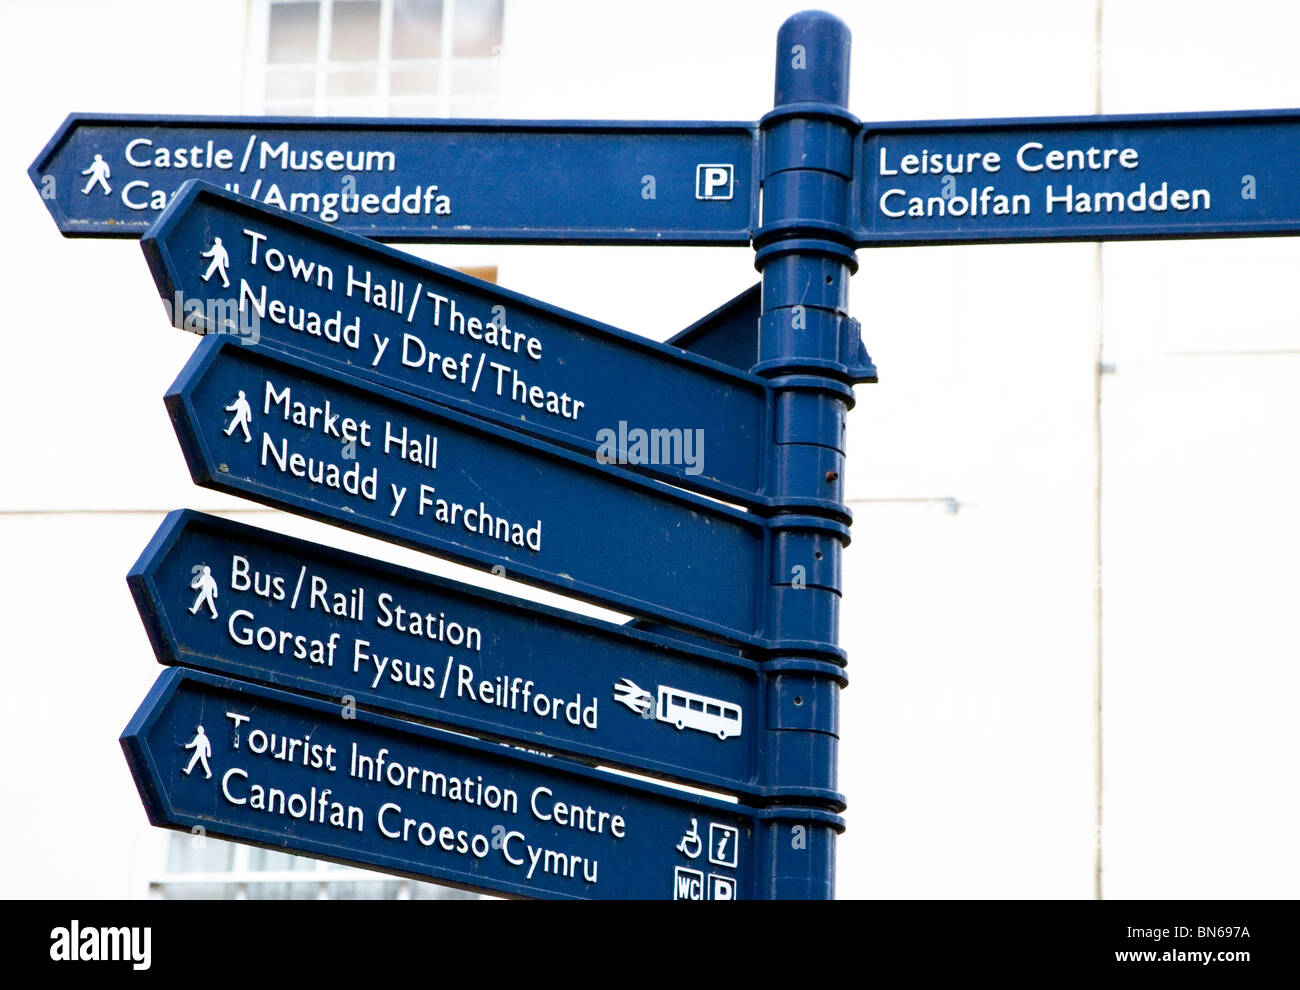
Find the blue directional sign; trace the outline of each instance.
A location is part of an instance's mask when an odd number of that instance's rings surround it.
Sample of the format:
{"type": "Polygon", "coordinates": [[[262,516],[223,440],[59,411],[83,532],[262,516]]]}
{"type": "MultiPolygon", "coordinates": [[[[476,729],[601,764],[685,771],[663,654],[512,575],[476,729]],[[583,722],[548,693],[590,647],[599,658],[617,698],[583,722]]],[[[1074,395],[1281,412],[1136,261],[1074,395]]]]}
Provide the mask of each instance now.
{"type": "MultiPolygon", "coordinates": [[[[460,409],[575,448],[587,454],[723,498],[762,507],[763,442],[772,433],[770,391],[763,379],[665,345],[629,334],[355,236],[272,209],[208,185],[188,184],[141,242],[173,324],[199,332],[222,332],[295,352],[407,393],[460,409]]],[[[744,337],[756,347],[757,313],[744,337]]]]}
{"type": "MultiPolygon", "coordinates": [[[[93,236],[141,236],[187,179],[202,179],[277,208],[385,240],[439,241],[700,244],[748,244],[758,232],[758,200],[763,169],[758,125],[741,123],[449,121],[300,118],[230,118],[70,115],[28,171],[63,234],[93,236]]],[[[850,232],[858,246],[1051,240],[1202,237],[1300,233],[1300,193],[1291,188],[1288,169],[1300,145],[1300,110],[909,122],[864,125],[853,164],[842,167],[854,193],[850,232]]]]}
{"type": "Polygon", "coordinates": [[[165,398],[195,482],[487,568],[612,607],[662,619],[739,643],[761,643],[762,600],[768,589],[769,533],[762,519],[556,447],[266,349],[242,346],[235,337],[206,337],[165,398]]]}
{"type": "Polygon", "coordinates": [[[694,647],[397,567],[200,513],[182,510],[169,515],[127,578],[159,660],[335,700],[350,698],[363,707],[441,724],[760,798],[766,795],[758,777],[767,727],[759,665],[731,654],[694,647]]]}
{"type": "Polygon", "coordinates": [[[599,772],[560,758],[531,755],[518,749],[210,675],[174,668],[162,673],[120,739],[151,823],[207,834],[492,893],[553,897],[734,900],[764,895],[770,846],[795,828],[810,850],[829,844],[842,821],[830,812],[756,810],[599,772]]]}
{"type": "Polygon", "coordinates": [[[1300,110],[1225,113],[921,122],[868,125],[861,131],[857,182],[860,216],[856,238],[860,246],[1043,240],[1166,238],[1300,233],[1300,189],[1293,179],[1300,151],[1300,110]]]}
{"type": "Polygon", "coordinates": [[[187,179],[203,179],[270,205],[379,239],[408,241],[457,240],[505,242],[748,243],[757,213],[756,130],[752,124],[714,123],[552,122],[481,120],[172,117],[70,114],[28,171],[64,235],[137,237],[144,233],[187,179]]]}

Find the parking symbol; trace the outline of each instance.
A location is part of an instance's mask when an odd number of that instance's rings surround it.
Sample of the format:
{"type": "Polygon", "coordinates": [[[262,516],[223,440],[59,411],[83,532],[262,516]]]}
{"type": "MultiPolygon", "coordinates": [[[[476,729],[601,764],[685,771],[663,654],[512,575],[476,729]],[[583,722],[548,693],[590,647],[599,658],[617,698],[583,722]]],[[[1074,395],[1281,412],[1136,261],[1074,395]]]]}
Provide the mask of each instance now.
{"type": "Polygon", "coordinates": [[[736,899],[736,884],[733,878],[711,873],[709,879],[710,894],[709,898],[716,901],[736,899]]]}
{"type": "Polygon", "coordinates": [[[698,164],[697,168],[696,183],[696,199],[701,200],[724,201],[733,199],[734,189],[734,169],[732,164],[698,164]]]}
{"type": "Polygon", "coordinates": [[[718,824],[711,824],[709,836],[709,862],[715,865],[734,868],[737,864],[738,856],[739,833],[737,828],[718,824]]]}

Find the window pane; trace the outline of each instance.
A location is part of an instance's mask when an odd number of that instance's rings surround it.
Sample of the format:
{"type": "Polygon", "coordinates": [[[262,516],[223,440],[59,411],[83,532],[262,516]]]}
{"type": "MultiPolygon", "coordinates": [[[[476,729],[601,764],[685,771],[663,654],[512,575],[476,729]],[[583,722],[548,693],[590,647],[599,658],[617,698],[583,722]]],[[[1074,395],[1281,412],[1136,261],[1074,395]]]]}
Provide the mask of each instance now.
{"type": "Polygon", "coordinates": [[[319,3],[315,2],[272,3],[269,10],[268,63],[311,62],[316,61],[319,14],[319,3]]]}
{"type": "Polygon", "coordinates": [[[383,881],[365,880],[363,881],[336,881],[329,883],[328,896],[330,900],[359,900],[396,899],[402,885],[401,881],[383,881]]]}
{"type": "Polygon", "coordinates": [[[377,91],[377,73],[373,70],[350,71],[346,70],[337,70],[330,72],[328,79],[328,94],[329,98],[365,97],[374,95],[377,91]]]}
{"type": "Polygon", "coordinates": [[[271,99],[309,99],[314,95],[315,77],[315,69],[281,69],[268,71],[266,78],[266,98],[271,99]]]}
{"type": "Polygon", "coordinates": [[[468,57],[493,55],[499,53],[502,41],[502,0],[457,0],[454,12],[453,55],[468,57]]]}
{"type": "Polygon", "coordinates": [[[376,97],[366,99],[348,98],[340,98],[329,101],[327,105],[323,110],[324,114],[331,116],[346,116],[350,117],[361,116],[384,116],[388,111],[376,97]]]}
{"type": "Polygon", "coordinates": [[[499,64],[496,60],[484,61],[454,62],[451,71],[451,90],[457,97],[473,97],[493,95],[499,91],[499,64]]]}
{"type": "Polygon", "coordinates": [[[394,98],[390,100],[389,115],[404,117],[437,117],[445,115],[440,104],[435,96],[411,98],[394,98]]]}
{"type": "Polygon", "coordinates": [[[333,62],[377,61],[379,50],[379,32],[380,4],[375,0],[336,0],[332,7],[332,23],[330,45],[330,57],[333,62]]]}
{"type": "Polygon", "coordinates": [[[248,870],[253,871],[279,871],[298,870],[315,871],[317,860],[276,850],[270,850],[259,847],[250,847],[248,851],[248,870]]]}
{"type": "Polygon", "coordinates": [[[435,94],[438,89],[439,72],[436,67],[412,69],[394,69],[390,76],[390,91],[393,95],[402,96],[435,94]]]}
{"type": "Polygon", "coordinates": [[[441,0],[395,0],[393,10],[392,59],[431,59],[441,55],[443,5],[441,0]]]}
{"type": "Polygon", "coordinates": [[[196,872],[225,872],[233,867],[235,845],[197,834],[187,834],[176,832],[171,835],[167,850],[167,870],[171,873],[196,872]]]}
{"type": "Polygon", "coordinates": [[[480,895],[458,889],[426,883],[412,883],[410,889],[410,899],[415,900],[480,900],[480,895]]]}
{"type": "Polygon", "coordinates": [[[270,115],[280,115],[301,116],[314,114],[315,110],[314,102],[310,101],[290,100],[266,100],[265,105],[265,112],[270,115]]]}
{"type": "Polygon", "coordinates": [[[321,884],[316,882],[300,883],[280,883],[250,883],[245,886],[246,897],[250,900],[313,900],[319,897],[321,890],[321,884]]]}
{"type": "Polygon", "coordinates": [[[449,116],[454,117],[492,117],[498,113],[499,106],[496,100],[491,98],[476,98],[458,99],[454,98],[450,101],[449,116]]]}
{"type": "Polygon", "coordinates": [[[164,900],[224,900],[235,899],[237,890],[233,885],[217,884],[163,884],[156,888],[164,900]]]}

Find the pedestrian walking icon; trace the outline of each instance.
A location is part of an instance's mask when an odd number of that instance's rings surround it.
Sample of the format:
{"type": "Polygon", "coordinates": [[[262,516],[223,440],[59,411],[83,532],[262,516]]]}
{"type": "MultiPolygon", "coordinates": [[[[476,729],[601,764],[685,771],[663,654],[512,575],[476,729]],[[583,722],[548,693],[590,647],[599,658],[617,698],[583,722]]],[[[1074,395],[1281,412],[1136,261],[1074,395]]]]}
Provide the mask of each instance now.
{"type": "Polygon", "coordinates": [[[111,189],[106,180],[111,176],[110,167],[101,154],[95,153],[93,161],[87,169],[83,170],[80,174],[90,177],[82,190],[83,195],[88,195],[96,185],[101,186],[105,195],[111,194],[111,189]]]}
{"type": "Polygon", "coordinates": [[[189,611],[191,615],[196,615],[200,609],[206,606],[214,620],[219,617],[215,605],[215,599],[218,595],[218,588],[216,580],[212,577],[210,567],[203,564],[192,580],[190,587],[199,593],[189,611]]]}
{"type": "Polygon", "coordinates": [[[214,274],[220,275],[223,287],[229,288],[230,282],[226,270],[229,264],[228,254],[223,245],[222,240],[219,236],[214,238],[213,243],[207,251],[201,252],[201,257],[210,258],[211,262],[201,280],[207,283],[214,274]]]}
{"type": "Polygon", "coordinates": [[[211,745],[202,725],[197,725],[195,736],[183,748],[188,749],[193,749],[194,753],[189,763],[181,772],[186,776],[190,775],[196,764],[200,764],[205,774],[205,779],[209,779],[213,776],[207,759],[211,754],[211,745]]]}
{"type": "Polygon", "coordinates": [[[245,443],[251,443],[251,435],[248,428],[251,418],[252,412],[244,391],[239,389],[237,398],[229,405],[223,411],[234,413],[233,417],[224,432],[226,436],[231,436],[237,428],[242,430],[245,443]]]}

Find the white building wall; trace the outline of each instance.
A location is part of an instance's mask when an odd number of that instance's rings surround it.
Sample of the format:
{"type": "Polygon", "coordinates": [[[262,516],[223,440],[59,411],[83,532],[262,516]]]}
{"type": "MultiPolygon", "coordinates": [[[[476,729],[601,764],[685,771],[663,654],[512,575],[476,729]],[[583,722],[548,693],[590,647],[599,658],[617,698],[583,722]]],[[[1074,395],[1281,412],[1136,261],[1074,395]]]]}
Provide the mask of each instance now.
{"type": "MultiPolygon", "coordinates": [[[[856,539],[847,552],[842,631],[851,682],[842,702],[841,786],[851,802],[840,854],[839,893],[847,897],[1091,897],[1095,886],[1094,376],[1098,332],[1115,373],[1103,376],[1104,890],[1109,897],[1294,897],[1300,878],[1292,827],[1298,808],[1296,561],[1300,557],[1295,446],[1300,327],[1288,290],[1298,253],[1294,238],[1233,242],[918,248],[864,251],[851,296],[882,383],[858,388],[847,477],[856,539]]],[[[255,114],[244,94],[260,53],[246,51],[254,3],[44,0],[0,9],[0,83],[11,96],[0,156],[7,234],[0,242],[7,305],[0,363],[0,620],[5,633],[0,684],[0,891],[9,896],[142,896],[160,867],[164,834],[149,828],[115,739],[158,672],[123,579],[166,509],[241,510],[252,523],[458,576],[466,570],[192,486],[160,400],[195,341],[167,326],[136,243],[61,239],[23,172],[68,111],[255,114]]],[[[1136,112],[1300,106],[1300,76],[1291,53],[1299,17],[1282,3],[1105,3],[1099,77],[1094,2],[828,4],[855,32],[852,111],[871,120],[1093,113],[1136,112]]],[[[725,0],[639,4],[568,0],[507,0],[503,116],[755,120],[770,107],[775,30],[798,4],[725,0]]],[[[749,252],[739,249],[419,247],[442,263],[498,265],[501,284],[660,340],[756,281],[749,252]]]]}

